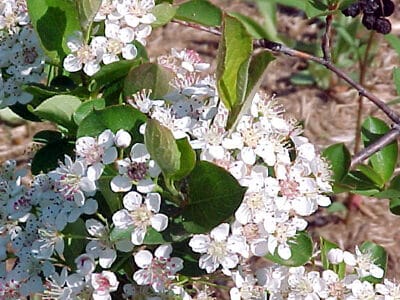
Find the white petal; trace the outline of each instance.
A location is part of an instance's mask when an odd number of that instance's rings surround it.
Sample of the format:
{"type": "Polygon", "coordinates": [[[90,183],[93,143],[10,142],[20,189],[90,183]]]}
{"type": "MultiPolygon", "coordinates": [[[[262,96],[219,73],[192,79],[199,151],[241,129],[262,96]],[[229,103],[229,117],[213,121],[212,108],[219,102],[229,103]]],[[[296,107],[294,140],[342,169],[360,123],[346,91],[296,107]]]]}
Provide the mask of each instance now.
{"type": "Polygon", "coordinates": [[[189,245],[192,249],[194,252],[203,253],[207,252],[208,249],[210,245],[211,240],[209,236],[208,235],[200,234],[193,237],[192,237],[189,243],[189,245]]]}
{"type": "Polygon", "coordinates": [[[356,257],[351,253],[347,251],[344,251],[343,255],[343,259],[346,264],[351,266],[355,266],[357,264],[356,257]]]}
{"type": "Polygon", "coordinates": [[[150,193],[146,195],[145,201],[147,208],[153,212],[159,212],[161,203],[161,198],[160,194],[156,193],[150,193]]]}
{"type": "Polygon", "coordinates": [[[260,239],[253,241],[250,246],[251,250],[252,253],[256,256],[262,257],[263,256],[268,253],[268,244],[267,240],[263,239],[260,239]]]}
{"type": "Polygon", "coordinates": [[[116,212],[112,217],[113,222],[115,226],[121,228],[125,228],[133,224],[132,219],[128,211],[124,209],[121,210],[116,212]]]}
{"type": "Polygon", "coordinates": [[[123,176],[119,175],[115,177],[114,177],[111,182],[110,185],[113,192],[126,192],[132,189],[132,181],[127,176],[123,176]]]}
{"type": "Polygon", "coordinates": [[[139,228],[135,228],[131,235],[131,242],[135,245],[142,245],[144,240],[144,238],[146,234],[146,230],[139,228]]]}
{"type": "Polygon", "coordinates": [[[141,194],[138,193],[134,191],[127,193],[123,198],[123,203],[124,207],[130,211],[134,211],[135,210],[142,204],[143,200],[141,194]]]}
{"type": "Polygon", "coordinates": [[[287,260],[292,256],[291,250],[288,246],[281,244],[278,247],[278,254],[282,259],[287,260]]]}
{"type": "Polygon", "coordinates": [[[137,266],[141,268],[147,268],[151,265],[153,258],[153,256],[151,252],[147,250],[140,250],[139,252],[134,255],[134,259],[137,266]]]}
{"type": "Polygon", "coordinates": [[[110,164],[114,162],[117,158],[118,156],[117,149],[114,147],[110,147],[112,148],[109,148],[104,152],[103,161],[104,164],[110,164]]]}
{"type": "Polygon", "coordinates": [[[158,258],[166,258],[164,259],[170,258],[170,256],[173,250],[171,245],[169,244],[165,244],[167,245],[162,245],[157,248],[154,253],[154,255],[158,258]]]}
{"type": "Polygon", "coordinates": [[[101,267],[106,268],[110,268],[117,256],[116,251],[112,249],[108,248],[101,252],[101,253],[99,257],[99,263],[101,267]]]}
{"type": "Polygon", "coordinates": [[[229,234],[229,224],[227,223],[222,223],[213,229],[210,233],[211,238],[212,238],[217,241],[222,241],[226,240],[229,234]]]}
{"type": "Polygon", "coordinates": [[[151,218],[151,225],[156,231],[160,232],[166,229],[168,225],[168,218],[166,215],[162,214],[157,214],[152,217],[151,218]]]}
{"type": "Polygon", "coordinates": [[[240,157],[243,161],[244,162],[249,165],[254,165],[254,164],[256,160],[256,155],[252,149],[248,147],[244,147],[241,151],[240,153],[240,157]]]}

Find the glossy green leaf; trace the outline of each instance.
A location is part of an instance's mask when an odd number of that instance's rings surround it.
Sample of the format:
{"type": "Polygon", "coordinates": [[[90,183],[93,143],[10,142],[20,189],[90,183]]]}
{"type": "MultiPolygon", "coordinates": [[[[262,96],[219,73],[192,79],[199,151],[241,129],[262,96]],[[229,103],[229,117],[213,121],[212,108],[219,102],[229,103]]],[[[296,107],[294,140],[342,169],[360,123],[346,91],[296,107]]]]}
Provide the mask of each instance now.
{"type": "MultiPolygon", "coordinates": [[[[397,162],[398,150],[397,142],[394,141],[370,157],[369,162],[374,170],[381,176],[384,182],[388,181],[391,177],[394,171],[397,162]]],[[[378,139],[390,130],[384,121],[373,117],[368,117],[364,122],[362,126],[362,137],[365,147],[366,147],[378,139]]]]}
{"type": "Polygon", "coordinates": [[[157,5],[152,9],[152,14],[156,17],[156,21],[151,24],[153,28],[159,27],[164,25],[168,23],[175,16],[177,9],[178,8],[169,3],[165,2],[162,3],[157,5]]]}
{"type": "Polygon", "coordinates": [[[278,42],[282,42],[281,41],[278,36],[277,27],[277,3],[274,2],[276,1],[255,0],[256,4],[257,2],[258,9],[263,18],[263,27],[267,34],[267,38],[274,41],[278,42]]]}
{"type": "Polygon", "coordinates": [[[175,18],[186,21],[196,23],[207,26],[217,26],[221,25],[222,14],[221,9],[206,0],[190,0],[180,5],[176,13],[175,18]]]}
{"type": "Polygon", "coordinates": [[[84,118],[91,112],[95,110],[100,110],[105,108],[105,100],[101,98],[96,98],[98,99],[95,99],[83,102],[76,110],[73,115],[73,119],[78,126],[84,118]]]}
{"type": "Polygon", "coordinates": [[[27,0],[28,11],[32,24],[37,32],[42,46],[47,56],[51,59],[54,64],[61,64],[62,60],[70,51],[66,44],[68,37],[72,35],[75,32],[81,30],[79,19],[78,12],[73,1],[47,0],[27,0]]]}
{"type": "Polygon", "coordinates": [[[169,92],[171,88],[169,83],[172,78],[172,73],[161,66],[156,64],[150,63],[145,63],[130,70],[125,80],[124,85],[124,96],[130,96],[144,89],[152,91],[151,95],[152,99],[160,99],[164,96],[169,92]]]}
{"type": "Polygon", "coordinates": [[[65,95],[58,95],[47,99],[34,109],[33,112],[34,114],[43,119],[53,122],[66,128],[69,130],[73,130],[76,126],[72,118],[73,114],[76,110],[81,104],[81,100],[75,96],[65,95]]]}
{"type": "Polygon", "coordinates": [[[173,174],[172,178],[175,180],[179,180],[189,175],[195,166],[196,162],[196,153],[192,148],[189,142],[188,138],[177,139],[176,141],[180,154],[181,154],[180,159],[180,165],[179,170],[178,170],[173,174]]]}
{"type": "Polygon", "coordinates": [[[83,119],[79,125],[77,133],[77,137],[88,136],[97,136],[105,130],[110,128],[114,133],[120,129],[124,129],[132,134],[134,142],[141,140],[141,135],[139,132],[139,128],[147,119],[147,117],[139,111],[128,105],[118,105],[107,107],[101,110],[95,110],[91,112],[83,119]]]}
{"type": "Polygon", "coordinates": [[[289,246],[291,250],[292,256],[287,260],[282,259],[278,254],[276,249],[274,254],[269,253],[265,255],[265,258],[275,263],[286,266],[294,267],[301,266],[308,262],[312,256],[312,252],[313,248],[312,240],[306,232],[299,232],[293,239],[288,242],[289,246]]]}
{"type": "MultiPolygon", "coordinates": [[[[373,262],[380,267],[385,271],[386,271],[387,267],[387,254],[385,249],[381,246],[372,242],[368,241],[365,241],[359,248],[362,253],[369,253],[370,256],[373,262]]],[[[382,278],[376,278],[372,276],[368,276],[363,278],[363,279],[368,281],[372,283],[378,283],[382,281],[382,278]]]]}
{"type": "Polygon", "coordinates": [[[333,174],[333,178],[335,182],[339,182],[345,177],[348,172],[351,162],[351,157],[350,153],[346,147],[343,143],[338,143],[340,144],[335,144],[330,146],[324,150],[322,155],[327,158],[330,163],[333,174]]]}
{"type": "Polygon", "coordinates": [[[235,105],[234,105],[230,114],[228,117],[227,125],[227,129],[234,128],[236,127],[236,122],[240,119],[243,114],[247,113],[250,108],[253,99],[256,93],[259,89],[266,73],[268,65],[275,58],[269,53],[265,52],[261,52],[251,57],[250,64],[248,70],[243,72],[243,78],[238,77],[242,79],[238,81],[238,94],[240,97],[240,101],[235,105]]]}
{"type": "Polygon", "coordinates": [[[171,131],[166,127],[160,124],[157,120],[149,119],[146,124],[145,136],[144,138],[147,149],[150,155],[157,163],[161,169],[164,175],[170,177],[180,170],[181,154],[175,139],[171,131]]]}
{"type": "Polygon", "coordinates": [[[381,187],[383,187],[384,183],[385,183],[380,175],[371,167],[367,165],[359,165],[357,166],[357,170],[358,170],[366,176],[378,186],[381,187]]]}
{"type": "Polygon", "coordinates": [[[98,90],[102,87],[125,77],[129,72],[132,68],[137,66],[140,64],[140,60],[123,60],[112,63],[104,66],[95,74],[91,77],[91,81],[89,85],[89,90],[94,91],[98,90]]]}
{"type": "Polygon", "coordinates": [[[119,228],[115,227],[111,230],[110,235],[110,241],[113,242],[114,242],[127,239],[127,240],[131,240],[131,235],[134,230],[134,226],[130,226],[126,228],[119,228]]]}
{"type": "Polygon", "coordinates": [[[236,105],[244,100],[240,98],[245,94],[245,89],[243,93],[243,88],[247,86],[247,70],[249,64],[252,51],[252,38],[247,32],[243,24],[238,19],[225,14],[222,29],[222,34],[218,51],[217,60],[217,68],[216,72],[217,84],[219,95],[225,106],[230,110],[236,105]]]}
{"type": "Polygon", "coordinates": [[[232,216],[242,201],[245,192],[245,188],[239,185],[236,179],[228,172],[224,169],[209,162],[205,161],[199,161],[187,179],[188,188],[187,201],[187,205],[183,211],[183,225],[186,230],[191,233],[205,233],[232,216]]]}
{"type": "Polygon", "coordinates": [[[66,154],[72,157],[75,155],[74,150],[75,149],[74,144],[64,139],[59,140],[55,140],[47,144],[43,147],[38,150],[32,160],[31,169],[32,174],[36,175],[42,173],[40,172],[46,173],[54,169],[59,166],[59,161],[64,161],[64,156],[66,154]]]}
{"type": "Polygon", "coordinates": [[[102,0],[75,0],[75,4],[77,9],[80,23],[82,29],[85,33],[89,30],[92,23],[102,3],[102,0]]]}

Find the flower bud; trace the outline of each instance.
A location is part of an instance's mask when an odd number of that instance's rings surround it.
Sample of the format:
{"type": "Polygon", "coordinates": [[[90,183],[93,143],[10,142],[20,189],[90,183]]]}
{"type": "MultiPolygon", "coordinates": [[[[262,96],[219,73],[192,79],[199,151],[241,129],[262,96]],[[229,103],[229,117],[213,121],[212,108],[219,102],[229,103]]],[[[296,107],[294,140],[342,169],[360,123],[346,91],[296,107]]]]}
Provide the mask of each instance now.
{"type": "Polygon", "coordinates": [[[126,148],[130,145],[131,141],[131,138],[130,133],[122,129],[119,130],[118,130],[115,136],[115,144],[117,147],[126,148]]]}

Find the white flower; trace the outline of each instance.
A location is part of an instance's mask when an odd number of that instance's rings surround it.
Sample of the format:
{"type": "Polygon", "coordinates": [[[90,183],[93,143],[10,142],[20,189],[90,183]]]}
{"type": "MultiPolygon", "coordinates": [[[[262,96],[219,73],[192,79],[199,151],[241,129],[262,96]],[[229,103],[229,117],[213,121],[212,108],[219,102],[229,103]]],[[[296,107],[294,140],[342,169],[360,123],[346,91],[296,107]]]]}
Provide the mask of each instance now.
{"type": "Polygon", "coordinates": [[[150,251],[146,250],[141,250],[133,256],[136,264],[141,270],[136,271],[133,276],[133,279],[140,285],[151,285],[155,292],[163,292],[164,290],[171,282],[175,277],[175,273],[183,268],[183,260],[180,258],[170,256],[173,250],[171,245],[167,244],[168,245],[161,245],[155,250],[154,257],[150,251]]]}
{"type": "Polygon", "coordinates": [[[100,63],[102,59],[102,49],[97,49],[90,45],[85,44],[83,40],[83,36],[82,32],[77,32],[68,39],[67,45],[72,53],[67,55],[67,56],[64,60],[63,65],[65,69],[70,72],[75,72],[81,70],[83,67],[83,71],[88,75],[91,76],[100,70],[100,63]]]}
{"type": "Polygon", "coordinates": [[[123,201],[125,209],[116,212],[112,217],[114,225],[119,228],[128,228],[132,226],[135,227],[131,235],[131,240],[133,244],[138,245],[142,244],[146,233],[149,226],[153,227],[156,231],[162,231],[166,229],[168,225],[168,218],[166,215],[158,213],[160,209],[161,197],[158,193],[149,193],[143,201],[142,195],[136,192],[130,192],[124,196],[123,201]]]}
{"type": "Polygon", "coordinates": [[[347,287],[351,288],[352,293],[345,298],[347,300],[355,300],[376,299],[376,294],[373,286],[370,282],[366,281],[362,282],[360,280],[356,280],[347,287]]]}
{"type": "Polygon", "coordinates": [[[138,191],[144,193],[148,193],[152,191],[155,186],[154,182],[149,178],[154,178],[158,176],[161,171],[154,161],[150,159],[150,155],[147,150],[145,144],[137,143],[131,147],[130,158],[126,158],[122,160],[117,161],[119,171],[119,175],[113,178],[111,182],[111,189],[115,192],[126,192],[131,190],[133,184],[135,184],[138,191]]]}
{"type": "Polygon", "coordinates": [[[111,297],[110,292],[116,291],[118,287],[119,283],[114,273],[109,271],[102,271],[102,273],[92,273],[91,276],[91,284],[94,289],[93,295],[92,295],[94,300],[111,300],[111,297]]]}
{"type": "Polygon", "coordinates": [[[384,296],[384,300],[396,300],[400,299],[400,285],[385,278],[383,284],[376,284],[375,288],[377,293],[378,293],[384,296]]]}
{"type": "Polygon", "coordinates": [[[233,240],[229,237],[229,224],[223,223],[212,230],[209,235],[199,234],[192,237],[189,243],[189,245],[194,252],[205,253],[200,257],[199,264],[200,268],[205,269],[209,273],[214,272],[221,264],[225,271],[234,268],[239,263],[239,258],[235,251],[233,240]]]}
{"type": "Polygon", "coordinates": [[[56,182],[58,190],[62,193],[65,198],[70,200],[74,200],[77,206],[84,206],[86,196],[93,196],[96,190],[96,185],[94,179],[88,177],[86,164],[83,161],[77,160],[74,163],[68,155],[65,155],[65,164],[60,163],[60,166],[56,170],[49,173],[49,176],[56,182]]]}
{"type": "Polygon", "coordinates": [[[320,277],[319,272],[313,271],[307,273],[302,265],[301,267],[291,268],[289,269],[290,274],[288,278],[288,282],[290,287],[289,299],[315,299],[326,298],[328,292],[326,284],[320,277]]]}
{"type": "Polygon", "coordinates": [[[114,134],[108,129],[100,134],[98,138],[88,137],[81,137],[77,139],[75,149],[76,147],[76,153],[78,157],[83,159],[88,166],[89,166],[87,172],[89,178],[93,180],[97,180],[101,175],[106,164],[110,164],[116,160],[118,154],[116,149],[117,148],[113,147],[114,141],[114,134]]]}
{"type": "Polygon", "coordinates": [[[365,277],[370,275],[376,278],[382,278],[384,274],[384,270],[380,267],[374,263],[373,256],[369,251],[361,252],[357,245],[355,248],[355,254],[345,251],[343,255],[343,258],[346,264],[354,267],[361,278],[365,277]]]}
{"type": "Polygon", "coordinates": [[[95,263],[94,258],[92,255],[88,254],[81,254],[75,259],[75,263],[77,268],[77,272],[85,276],[91,274],[95,269],[96,264],[95,263]]]}
{"type": "Polygon", "coordinates": [[[342,250],[338,248],[333,248],[328,251],[327,257],[330,263],[334,264],[338,264],[342,262],[343,262],[343,254],[344,254],[343,250],[342,250]]]}

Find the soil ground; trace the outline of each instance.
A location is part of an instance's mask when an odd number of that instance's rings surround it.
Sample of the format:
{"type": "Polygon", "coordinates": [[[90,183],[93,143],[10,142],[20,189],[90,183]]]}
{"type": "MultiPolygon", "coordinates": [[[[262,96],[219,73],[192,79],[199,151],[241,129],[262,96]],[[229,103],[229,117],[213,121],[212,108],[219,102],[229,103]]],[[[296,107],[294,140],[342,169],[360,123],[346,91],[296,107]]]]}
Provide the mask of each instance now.
{"type": "MultiPolygon", "coordinates": [[[[315,85],[307,86],[297,86],[290,83],[290,78],[298,71],[307,68],[307,62],[279,55],[272,64],[262,86],[267,93],[275,95],[286,109],[287,114],[301,121],[304,125],[304,134],[322,149],[328,145],[339,142],[345,142],[352,150],[354,147],[356,123],[358,107],[358,97],[357,92],[335,77],[330,81],[329,90],[324,90],[315,85]]],[[[400,277],[400,216],[393,215],[389,212],[387,200],[379,200],[357,196],[347,213],[329,215],[326,210],[322,210],[310,218],[310,229],[315,237],[322,236],[339,244],[342,248],[354,251],[354,246],[368,240],[383,245],[389,254],[388,269],[388,278],[400,277]]],[[[151,57],[168,53],[170,48],[191,48],[199,52],[206,61],[214,62],[218,45],[218,37],[173,23],[154,31],[148,46],[151,57]]],[[[380,34],[375,34],[373,47],[377,50],[372,62],[368,67],[364,81],[366,87],[381,99],[387,102],[396,98],[396,94],[392,80],[392,69],[400,63],[399,57],[380,34]]],[[[35,150],[31,140],[34,133],[52,125],[30,123],[19,125],[10,125],[0,121],[0,162],[10,158],[17,159],[20,165],[27,164],[35,150]]],[[[278,30],[280,34],[293,40],[307,44],[319,41],[321,27],[319,22],[307,20],[303,14],[295,11],[281,8],[278,14],[278,30]]],[[[213,2],[229,11],[234,11],[261,19],[254,4],[250,1],[242,1],[214,0],[213,2]]],[[[393,34],[400,35],[400,12],[399,1],[396,1],[396,14],[391,17],[393,34]]],[[[364,100],[363,118],[369,115],[383,117],[373,105],[364,100]]],[[[349,199],[348,195],[339,195],[333,200],[344,202],[349,199]]],[[[355,74],[359,71],[358,65],[348,68],[348,72],[355,74]]],[[[400,112],[399,104],[392,107],[400,112]]],[[[365,34],[364,30],[359,34],[365,34]]]]}

